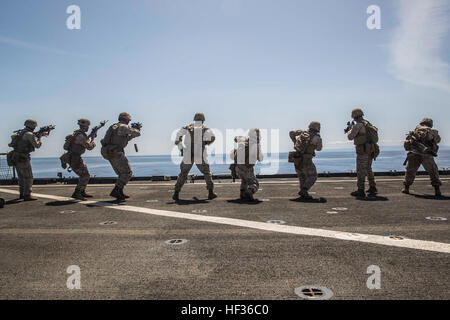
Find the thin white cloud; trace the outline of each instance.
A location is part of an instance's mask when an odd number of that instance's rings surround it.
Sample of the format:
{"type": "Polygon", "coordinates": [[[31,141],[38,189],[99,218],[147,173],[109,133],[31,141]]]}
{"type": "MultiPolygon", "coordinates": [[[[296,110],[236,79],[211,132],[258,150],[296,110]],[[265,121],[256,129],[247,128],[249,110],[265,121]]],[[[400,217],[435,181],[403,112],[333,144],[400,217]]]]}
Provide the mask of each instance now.
{"type": "Polygon", "coordinates": [[[400,24],[395,31],[390,45],[391,67],[391,71],[397,79],[418,85],[436,88],[450,92],[449,64],[440,57],[442,45],[450,25],[450,1],[446,0],[400,0],[399,12],[400,24]]]}
{"type": "Polygon", "coordinates": [[[6,37],[0,35],[0,43],[13,46],[32,50],[41,52],[48,53],[63,55],[73,56],[85,58],[87,56],[80,54],[76,53],[62,50],[48,47],[27,42],[10,38],[6,37]]]}

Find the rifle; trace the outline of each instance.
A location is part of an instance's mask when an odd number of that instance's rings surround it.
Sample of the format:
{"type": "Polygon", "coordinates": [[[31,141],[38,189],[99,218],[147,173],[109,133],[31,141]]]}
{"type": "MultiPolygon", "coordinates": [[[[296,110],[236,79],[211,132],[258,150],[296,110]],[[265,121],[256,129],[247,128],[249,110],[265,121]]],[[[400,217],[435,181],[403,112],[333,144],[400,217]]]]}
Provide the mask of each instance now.
{"type": "Polygon", "coordinates": [[[433,155],[433,157],[437,157],[437,153],[433,151],[432,147],[429,146],[423,143],[416,140],[414,140],[411,142],[411,146],[415,149],[420,152],[420,153],[433,155]]]}
{"type": "Polygon", "coordinates": [[[106,120],[102,121],[101,121],[99,125],[98,125],[93,128],[92,128],[91,132],[88,137],[91,138],[95,138],[97,135],[98,130],[99,130],[103,127],[105,126],[108,121],[106,120]]]}
{"type": "Polygon", "coordinates": [[[348,121],[347,124],[347,128],[344,129],[344,132],[347,134],[353,127],[356,123],[355,121],[348,121]]]}
{"type": "Polygon", "coordinates": [[[237,177],[236,168],[236,164],[231,164],[229,168],[230,169],[233,183],[234,183],[237,177]]]}
{"type": "Polygon", "coordinates": [[[51,131],[55,129],[55,126],[53,125],[50,125],[42,127],[36,132],[34,132],[34,134],[37,138],[41,138],[44,134],[45,133],[50,134],[51,131]]]}
{"type": "Polygon", "coordinates": [[[183,157],[184,155],[182,142],[180,140],[177,145],[180,152],[180,156],[183,157]]]}
{"type": "Polygon", "coordinates": [[[134,123],[133,124],[132,122],[131,127],[138,130],[141,130],[142,126],[143,126],[142,123],[138,122],[134,123]]]}
{"type": "Polygon", "coordinates": [[[406,166],[408,161],[408,157],[409,159],[408,154],[403,164],[403,166],[406,166]]]}
{"type": "MultiPolygon", "coordinates": [[[[405,148],[407,151],[411,151],[413,149],[421,154],[429,154],[433,156],[433,157],[437,157],[437,153],[438,147],[433,141],[428,142],[430,143],[425,143],[420,141],[414,136],[413,132],[411,132],[406,136],[405,148]]],[[[405,167],[407,164],[409,155],[408,155],[405,160],[403,164],[405,167]]]]}
{"type": "MultiPolygon", "coordinates": [[[[132,128],[140,131],[142,127],[142,123],[138,122],[134,123],[133,123],[130,125],[132,128]]],[[[137,144],[134,144],[135,151],[138,152],[139,152],[137,144]]]]}
{"type": "Polygon", "coordinates": [[[410,144],[410,148],[415,150],[423,154],[429,154],[435,156],[433,157],[437,157],[437,152],[433,149],[438,149],[434,147],[436,146],[435,145],[432,140],[429,143],[423,142],[416,137],[415,138],[413,130],[407,134],[406,140],[407,141],[405,142],[410,144]]]}

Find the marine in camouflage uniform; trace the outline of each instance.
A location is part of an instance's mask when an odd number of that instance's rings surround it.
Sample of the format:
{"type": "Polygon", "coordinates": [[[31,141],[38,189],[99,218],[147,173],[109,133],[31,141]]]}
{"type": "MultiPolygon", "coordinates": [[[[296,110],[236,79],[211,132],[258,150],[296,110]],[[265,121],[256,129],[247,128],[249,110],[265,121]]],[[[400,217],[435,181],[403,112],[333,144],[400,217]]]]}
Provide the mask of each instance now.
{"type": "Polygon", "coordinates": [[[72,143],[71,141],[67,154],[68,163],[73,172],[75,172],[79,177],[79,181],[77,186],[71,198],[73,198],[81,200],[85,200],[92,197],[92,195],[86,193],[86,188],[90,178],[90,175],[87,167],[84,161],[81,156],[87,150],[93,150],[96,145],[94,141],[94,137],[90,137],[85,133],[89,130],[90,122],[88,119],[81,119],[77,121],[80,128],[73,133],[72,143]]]}
{"type": "Polygon", "coordinates": [[[211,144],[215,141],[215,137],[213,131],[203,125],[205,118],[203,113],[196,113],[194,117],[194,123],[184,127],[179,130],[175,139],[175,143],[183,153],[183,159],[180,165],[180,170],[175,187],[173,198],[175,201],[179,201],[179,194],[188,177],[189,172],[195,163],[200,172],[203,174],[208,192],[208,199],[212,200],[218,196],[214,192],[214,185],[207,157],[205,146],[211,144]],[[185,137],[185,148],[182,144],[183,137],[185,137]]]}
{"type": "Polygon", "coordinates": [[[254,194],[259,190],[259,183],[254,172],[254,167],[257,161],[263,161],[263,154],[260,145],[260,130],[257,128],[251,128],[248,133],[248,138],[244,137],[235,137],[235,141],[239,146],[231,151],[230,156],[234,163],[230,166],[234,166],[237,178],[238,176],[241,180],[240,191],[240,199],[245,200],[254,201],[254,194]]]}
{"type": "MultiPolygon", "coordinates": [[[[309,126],[308,132],[310,136],[309,144],[303,152],[294,158],[294,166],[299,180],[300,190],[298,194],[304,199],[313,199],[308,193],[308,190],[314,185],[318,177],[316,167],[312,160],[315,156],[315,151],[321,151],[323,146],[321,137],[320,136],[320,131],[321,127],[320,123],[316,121],[312,121],[309,126]]],[[[294,130],[289,133],[291,140],[295,143],[297,139],[303,132],[302,130],[294,130]]]]}
{"type": "Polygon", "coordinates": [[[124,149],[128,144],[128,142],[134,138],[139,137],[141,134],[140,130],[129,126],[131,119],[131,114],[124,112],[119,115],[119,122],[109,127],[106,133],[105,138],[101,141],[102,145],[102,154],[104,158],[108,160],[118,177],[117,181],[113,190],[111,191],[110,196],[120,200],[124,200],[130,197],[123,192],[124,188],[132,177],[132,171],[128,159],[126,158],[124,149]]]}
{"type": "MultiPolygon", "coordinates": [[[[423,153],[412,145],[412,141],[408,139],[405,142],[405,149],[409,151],[407,158],[406,174],[402,193],[409,194],[409,188],[414,183],[415,176],[421,164],[430,176],[431,184],[435,189],[435,196],[441,196],[440,186],[442,184],[439,177],[439,171],[432,154],[428,153],[423,153]]],[[[441,139],[437,130],[433,128],[433,120],[429,118],[424,118],[420,123],[416,130],[424,130],[427,134],[425,143],[434,148],[433,152],[437,152],[437,144],[440,143],[441,139]]]]}
{"type": "Polygon", "coordinates": [[[364,114],[361,109],[358,108],[353,110],[351,115],[356,123],[348,133],[348,139],[353,140],[356,148],[357,178],[357,184],[358,190],[351,193],[352,196],[359,197],[366,197],[365,184],[365,179],[368,178],[369,184],[369,188],[367,191],[370,195],[374,195],[378,193],[374,175],[372,168],[373,159],[372,154],[373,151],[367,142],[366,133],[366,126],[369,122],[363,118],[364,114]]]}
{"type": "MultiPolygon", "coordinates": [[[[37,126],[37,122],[33,119],[29,119],[24,122],[25,128],[18,132],[17,142],[14,146],[10,145],[14,148],[14,154],[13,158],[14,166],[18,175],[18,181],[20,194],[20,198],[26,201],[33,201],[38,199],[32,196],[33,174],[30,159],[30,153],[41,147],[41,138],[36,136],[33,132],[37,126]]],[[[44,133],[44,137],[49,134],[44,133]]]]}

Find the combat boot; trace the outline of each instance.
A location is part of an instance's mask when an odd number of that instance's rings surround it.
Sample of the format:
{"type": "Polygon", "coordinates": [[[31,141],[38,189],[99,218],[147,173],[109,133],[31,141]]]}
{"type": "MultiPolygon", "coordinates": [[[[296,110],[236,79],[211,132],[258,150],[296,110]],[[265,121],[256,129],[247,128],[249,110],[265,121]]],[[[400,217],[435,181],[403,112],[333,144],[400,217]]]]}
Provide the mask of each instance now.
{"type": "Polygon", "coordinates": [[[298,194],[299,194],[302,199],[309,200],[313,199],[313,197],[309,195],[308,190],[306,188],[302,188],[298,194]]]}
{"type": "Polygon", "coordinates": [[[71,197],[75,199],[82,200],[82,201],[86,201],[86,199],[82,194],[80,190],[75,190],[71,197]]]}
{"type": "Polygon", "coordinates": [[[435,190],[435,196],[437,197],[441,197],[442,195],[441,191],[440,190],[440,186],[434,186],[435,190]]]}
{"type": "Polygon", "coordinates": [[[92,198],[93,196],[93,195],[86,193],[86,192],[84,189],[81,193],[83,197],[88,198],[92,198]]]}
{"type": "Polygon", "coordinates": [[[39,200],[31,195],[24,195],[23,197],[24,201],[34,201],[39,200]]]}
{"type": "Polygon", "coordinates": [[[124,200],[126,199],[122,196],[120,188],[116,186],[112,191],[111,190],[110,196],[116,198],[118,200],[124,200]]]}
{"type": "Polygon", "coordinates": [[[410,189],[409,191],[410,186],[405,184],[404,183],[404,187],[401,192],[405,194],[410,194],[410,189]]]}
{"type": "Polygon", "coordinates": [[[213,189],[210,189],[208,195],[208,199],[210,200],[214,199],[218,197],[217,194],[214,193],[213,189]]]}
{"type": "Polygon", "coordinates": [[[121,189],[119,189],[123,198],[127,199],[131,197],[129,196],[123,192],[123,188],[121,189]]]}
{"type": "Polygon", "coordinates": [[[379,192],[378,191],[376,187],[371,187],[365,192],[368,193],[370,195],[375,195],[379,192]]]}
{"type": "Polygon", "coordinates": [[[178,201],[179,201],[179,191],[175,191],[172,197],[173,200],[178,201]]]}
{"type": "Polygon", "coordinates": [[[245,190],[241,190],[240,193],[240,198],[241,200],[245,200],[247,197],[246,192],[245,190]]]}
{"type": "Polygon", "coordinates": [[[245,193],[247,200],[251,202],[255,201],[253,194],[254,193],[250,190],[247,190],[245,193]]]}
{"type": "Polygon", "coordinates": [[[366,195],[364,189],[359,189],[351,193],[351,196],[358,197],[358,198],[362,198],[366,197],[366,195]]]}

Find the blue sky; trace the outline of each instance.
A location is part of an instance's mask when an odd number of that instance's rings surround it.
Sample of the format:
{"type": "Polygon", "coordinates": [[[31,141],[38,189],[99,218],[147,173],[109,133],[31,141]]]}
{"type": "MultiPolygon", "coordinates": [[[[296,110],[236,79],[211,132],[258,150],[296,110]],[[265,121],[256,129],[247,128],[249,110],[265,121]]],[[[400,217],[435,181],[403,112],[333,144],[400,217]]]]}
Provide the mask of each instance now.
{"type": "MultiPolygon", "coordinates": [[[[449,32],[450,1],[438,0],[370,0],[316,1],[284,0],[143,0],[123,1],[101,0],[41,1],[3,0],[0,5],[0,104],[5,122],[1,125],[0,152],[5,152],[12,131],[21,127],[25,118],[36,118],[41,125],[53,123],[57,128],[36,156],[53,156],[61,154],[64,137],[74,129],[78,118],[87,117],[94,123],[104,119],[115,121],[119,112],[129,111],[134,119],[144,123],[143,134],[138,140],[142,154],[169,154],[172,148],[171,133],[181,126],[191,122],[194,112],[205,112],[208,126],[222,130],[255,127],[280,130],[280,145],[282,152],[291,149],[288,130],[305,128],[312,119],[321,121],[325,148],[349,148],[343,130],[353,107],[362,106],[368,119],[379,127],[382,145],[401,145],[405,135],[424,116],[432,117],[443,138],[443,144],[449,145],[450,131],[448,120],[450,115],[449,32]],[[73,3],[81,7],[81,30],[67,30],[66,25],[66,8],[73,3]],[[381,7],[381,30],[370,30],[366,27],[367,7],[373,3],[381,7]]],[[[98,149],[88,155],[98,155],[98,149]]]]}

